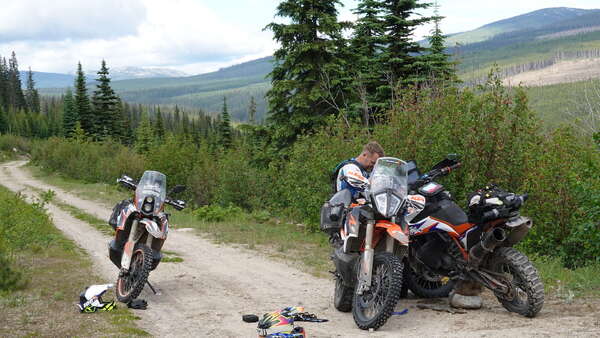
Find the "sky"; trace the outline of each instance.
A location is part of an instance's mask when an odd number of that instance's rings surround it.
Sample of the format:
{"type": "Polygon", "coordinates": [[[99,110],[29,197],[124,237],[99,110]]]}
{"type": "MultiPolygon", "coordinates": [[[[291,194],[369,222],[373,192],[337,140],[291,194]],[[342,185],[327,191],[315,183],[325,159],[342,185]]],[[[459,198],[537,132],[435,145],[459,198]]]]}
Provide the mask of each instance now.
{"type": "MultiPolygon", "coordinates": [[[[262,30],[270,22],[280,19],[274,17],[279,0],[53,0],[3,0],[0,12],[0,55],[6,57],[15,50],[21,71],[30,68],[35,71],[74,73],[78,61],[82,63],[84,69],[98,69],[102,59],[106,60],[109,67],[124,67],[128,66],[172,68],[191,74],[200,74],[272,54],[278,45],[272,40],[272,32],[262,30]]],[[[442,22],[442,31],[447,34],[471,30],[491,22],[549,7],[600,8],[600,2],[596,0],[439,0],[440,14],[446,18],[442,22]]],[[[357,0],[341,0],[345,6],[340,11],[340,18],[344,20],[356,20],[351,11],[356,6],[357,0]]],[[[415,32],[417,40],[427,35],[431,27],[422,27],[415,32]]]]}

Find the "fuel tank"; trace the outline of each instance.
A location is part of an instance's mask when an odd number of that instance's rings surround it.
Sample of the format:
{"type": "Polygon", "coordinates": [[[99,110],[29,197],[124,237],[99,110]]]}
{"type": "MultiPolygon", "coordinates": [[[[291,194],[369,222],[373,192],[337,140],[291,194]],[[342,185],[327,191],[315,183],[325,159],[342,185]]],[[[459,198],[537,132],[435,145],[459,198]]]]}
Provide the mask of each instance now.
{"type": "Polygon", "coordinates": [[[429,217],[431,217],[444,222],[455,226],[463,224],[468,222],[468,216],[458,205],[448,198],[439,198],[427,203],[424,209],[412,222],[415,223],[429,217]]]}

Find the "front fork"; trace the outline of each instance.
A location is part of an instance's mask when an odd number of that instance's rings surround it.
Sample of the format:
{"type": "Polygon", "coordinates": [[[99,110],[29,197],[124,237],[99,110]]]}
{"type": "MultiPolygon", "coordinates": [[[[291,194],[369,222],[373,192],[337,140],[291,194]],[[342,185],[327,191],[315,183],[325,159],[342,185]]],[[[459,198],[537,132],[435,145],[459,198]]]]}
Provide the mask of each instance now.
{"type": "Polygon", "coordinates": [[[357,294],[362,295],[364,291],[369,290],[371,286],[374,249],[372,246],[373,238],[373,234],[375,225],[375,221],[368,221],[366,229],[365,248],[363,252],[361,262],[359,274],[358,279],[357,294]]]}
{"type": "Polygon", "coordinates": [[[139,221],[135,218],[132,223],[130,232],[126,244],[125,243],[123,254],[121,260],[121,264],[122,272],[127,273],[129,270],[136,240],[138,239],[139,225],[139,221]]]}

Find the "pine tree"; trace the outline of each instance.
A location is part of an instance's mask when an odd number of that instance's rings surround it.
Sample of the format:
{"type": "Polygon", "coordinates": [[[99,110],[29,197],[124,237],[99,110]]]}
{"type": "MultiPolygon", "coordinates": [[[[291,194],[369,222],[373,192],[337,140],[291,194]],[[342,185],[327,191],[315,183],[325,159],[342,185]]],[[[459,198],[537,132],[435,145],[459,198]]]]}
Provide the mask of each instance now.
{"type": "Polygon", "coordinates": [[[173,133],[179,133],[181,128],[181,122],[180,111],[177,105],[175,105],[175,107],[173,117],[173,125],[171,126],[173,133]]]}
{"type": "Polygon", "coordinates": [[[119,138],[119,132],[117,123],[120,117],[119,106],[119,99],[110,85],[109,70],[104,59],[103,61],[102,59],[101,68],[98,72],[97,85],[97,89],[93,94],[92,101],[94,113],[95,129],[98,133],[98,137],[102,139],[109,137],[119,138]]]}
{"type": "Polygon", "coordinates": [[[0,134],[2,134],[6,133],[9,129],[8,119],[2,108],[1,104],[0,106],[0,134]]]}
{"type": "Polygon", "coordinates": [[[220,140],[220,144],[226,149],[230,148],[232,143],[232,134],[230,117],[227,106],[226,97],[223,97],[223,105],[222,109],[221,120],[219,128],[220,140]]]}
{"type": "Polygon", "coordinates": [[[86,80],[85,75],[82,69],[81,63],[78,63],[78,65],[74,87],[75,87],[74,104],[76,114],[80,123],[81,127],[88,136],[94,137],[96,136],[96,132],[95,128],[96,122],[92,113],[89,98],[87,93],[86,80]]]}
{"type": "Polygon", "coordinates": [[[151,124],[146,112],[142,112],[141,121],[136,131],[135,149],[138,153],[143,154],[147,153],[151,149],[154,144],[155,136],[154,131],[151,124]]]}
{"type": "Polygon", "coordinates": [[[251,96],[251,98],[248,110],[248,123],[252,125],[255,125],[256,123],[256,115],[257,107],[256,102],[254,96],[251,96]]]}
{"type": "Polygon", "coordinates": [[[72,137],[75,128],[76,123],[80,121],[79,120],[72,93],[70,89],[68,89],[64,97],[63,102],[64,106],[63,121],[63,133],[66,138],[72,137]]]}
{"type": "Polygon", "coordinates": [[[451,55],[447,54],[445,45],[446,37],[442,32],[440,27],[440,23],[443,18],[439,14],[439,6],[436,1],[435,6],[434,27],[431,32],[431,36],[428,37],[429,45],[428,53],[422,57],[425,67],[426,75],[438,81],[446,82],[451,84],[460,82],[456,74],[456,63],[450,60],[451,55]]]}
{"type": "Polygon", "coordinates": [[[3,109],[8,110],[9,104],[9,73],[7,64],[6,59],[0,56],[0,108],[5,108],[3,109]]]}
{"type": "Polygon", "coordinates": [[[312,130],[322,124],[327,116],[337,113],[331,104],[323,100],[337,91],[339,75],[343,67],[343,60],[337,56],[342,36],[342,30],[348,25],[338,22],[336,5],[341,5],[340,0],[285,0],[278,5],[276,15],[285,18],[288,23],[271,23],[266,28],[274,32],[274,39],[282,46],[274,53],[275,65],[271,74],[272,87],[267,94],[269,105],[269,122],[275,130],[273,137],[279,148],[287,147],[301,134],[312,130]]]}
{"type": "Polygon", "coordinates": [[[160,110],[160,106],[157,109],[156,121],[155,122],[154,129],[156,133],[157,137],[160,141],[164,140],[165,135],[165,131],[163,119],[162,114],[160,110]]]}
{"type": "Polygon", "coordinates": [[[378,116],[390,107],[387,99],[382,99],[382,95],[377,95],[377,89],[386,84],[386,76],[381,66],[381,56],[386,47],[386,23],[382,15],[385,11],[385,1],[379,0],[361,0],[354,12],[358,17],[354,27],[354,32],[351,40],[350,48],[353,55],[354,67],[352,67],[356,73],[353,87],[358,91],[359,97],[353,109],[362,112],[363,123],[367,126],[372,116],[378,116]]]}
{"type": "Polygon", "coordinates": [[[80,120],[75,123],[75,126],[72,134],[72,138],[78,142],[83,142],[87,141],[88,138],[85,132],[81,126],[80,120]]]}
{"type": "Polygon", "coordinates": [[[413,40],[413,32],[419,26],[431,22],[433,17],[419,16],[416,11],[430,7],[431,3],[423,3],[419,0],[384,0],[384,17],[387,34],[383,40],[386,47],[381,56],[381,66],[383,70],[387,75],[387,83],[378,89],[385,97],[391,97],[394,87],[399,84],[405,84],[413,82],[424,70],[420,68],[418,57],[426,49],[417,42],[413,40]]]}
{"type": "Polygon", "coordinates": [[[29,111],[37,113],[41,112],[40,111],[40,100],[38,92],[35,87],[35,83],[31,69],[30,67],[27,76],[27,88],[25,96],[26,101],[27,105],[29,111]]]}
{"type": "Polygon", "coordinates": [[[18,67],[18,63],[15,52],[13,51],[10,60],[9,58],[8,77],[8,96],[8,105],[12,107],[16,110],[19,109],[27,109],[25,97],[22,90],[22,83],[20,79],[20,73],[18,67]]]}

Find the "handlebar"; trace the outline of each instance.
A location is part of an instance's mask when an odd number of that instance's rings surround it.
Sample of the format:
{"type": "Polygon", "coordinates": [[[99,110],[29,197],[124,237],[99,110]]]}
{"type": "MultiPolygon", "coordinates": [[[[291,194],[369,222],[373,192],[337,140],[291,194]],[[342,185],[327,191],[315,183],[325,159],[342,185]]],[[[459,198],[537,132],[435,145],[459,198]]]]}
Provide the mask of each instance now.
{"type": "Polygon", "coordinates": [[[179,211],[183,210],[186,206],[186,202],[182,200],[174,200],[168,197],[165,199],[165,203],[170,205],[174,207],[175,209],[179,211]]]}
{"type": "Polygon", "coordinates": [[[436,178],[439,177],[448,175],[450,172],[458,168],[463,164],[459,162],[451,166],[439,169],[435,169],[430,171],[423,175],[415,182],[415,186],[418,187],[430,182],[436,178]]]}

